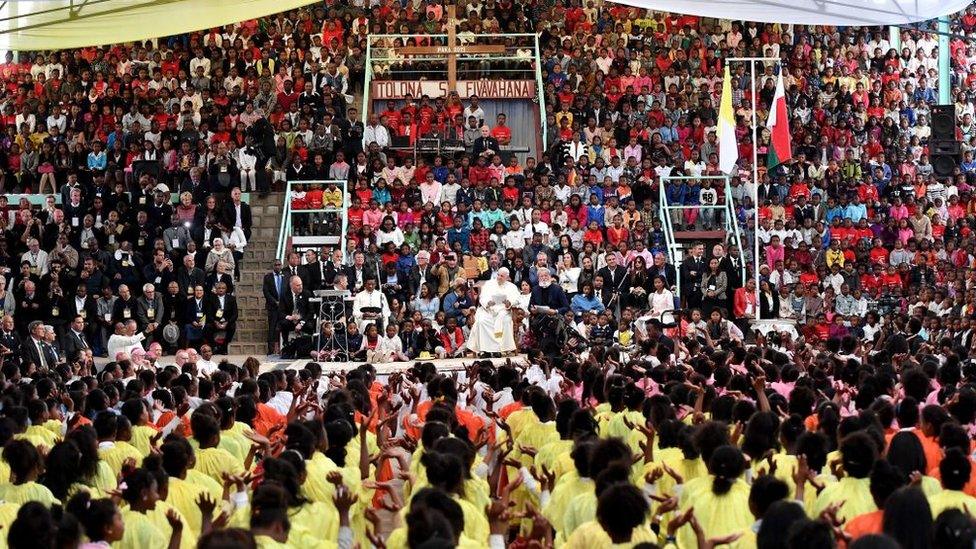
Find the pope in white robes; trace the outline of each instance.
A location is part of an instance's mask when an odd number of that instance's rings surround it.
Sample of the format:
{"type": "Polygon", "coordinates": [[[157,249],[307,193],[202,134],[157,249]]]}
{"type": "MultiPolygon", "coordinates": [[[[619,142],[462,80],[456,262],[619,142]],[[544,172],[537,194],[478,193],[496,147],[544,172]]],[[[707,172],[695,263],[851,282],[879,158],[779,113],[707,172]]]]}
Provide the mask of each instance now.
{"type": "Polygon", "coordinates": [[[512,317],[509,309],[519,301],[519,289],[509,281],[510,275],[508,268],[502,268],[497,271],[495,279],[486,281],[480,291],[479,306],[475,314],[475,322],[467,345],[468,349],[476,353],[508,353],[516,350],[512,317]]]}

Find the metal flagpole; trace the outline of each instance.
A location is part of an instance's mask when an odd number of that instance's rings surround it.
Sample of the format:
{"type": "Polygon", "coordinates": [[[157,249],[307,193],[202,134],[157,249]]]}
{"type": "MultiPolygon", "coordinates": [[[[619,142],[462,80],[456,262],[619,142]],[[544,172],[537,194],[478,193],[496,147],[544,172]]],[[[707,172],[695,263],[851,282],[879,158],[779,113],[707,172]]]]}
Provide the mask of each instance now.
{"type": "Polygon", "coordinates": [[[759,267],[760,257],[760,248],[758,236],[759,218],[758,179],[758,139],[757,108],[758,104],[756,88],[756,62],[766,62],[771,61],[782,64],[779,58],[756,57],[745,57],[743,58],[728,58],[726,62],[748,62],[750,66],[752,113],[752,150],[753,156],[752,160],[753,178],[754,230],[754,240],[753,275],[756,283],[755,296],[756,301],[755,308],[755,320],[761,320],[760,296],[760,271],[759,267]]]}
{"type": "Polygon", "coordinates": [[[751,97],[752,107],[752,146],[753,157],[752,161],[754,192],[754,258],[753,265],[755,281],[755,316],[756,320],[761,320],[759,273],[760,249],[758,234],[759,220],[758,195],[758,155],[757,122],[757,108],[756,79],[755,67],[756,59],[750,60],[751,74],[751,87],[752,93],[751,97]]]}

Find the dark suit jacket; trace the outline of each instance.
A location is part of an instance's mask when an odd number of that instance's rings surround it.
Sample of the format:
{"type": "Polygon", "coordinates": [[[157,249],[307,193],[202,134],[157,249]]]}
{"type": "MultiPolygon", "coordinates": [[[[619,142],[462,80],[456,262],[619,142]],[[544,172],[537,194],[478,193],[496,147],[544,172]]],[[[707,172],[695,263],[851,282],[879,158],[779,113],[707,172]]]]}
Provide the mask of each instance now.
{"type": "MultiPolygon", "coordinates": [[[[311,295],[306,289],[298,295],[297,304],[297,309],[302,318],[308,324],[312,322],[314,315],[312,308],[309,302],[311,295]]],[[[296,304],[293,294],[290,289],[286,289],[279,303],[279,312],[282,319],[286,316],[292,315],[294,311],[296,304]]]]}
{"type": "Polygon", "coordinates": [[[680,269],[681,281],[681,288],[682,292],[700,292],[700,287],[701,281],[706,271],[707,265],[703,257],[697,260],[689,255],[683,259],[680,269]],[[690,274],[693,272],[697,273],[694,275],[690,274]]]}
{"type": "Polygon", "coordinates": [[[492,150],[496,154],[501,150],[498,141],[494,137],[488,136],[490,137],[480,137],[476,139],[473,145],[473,153],[475,156],[479,156],[487,150],[492,150]]]}
{"type": "Polygon", "coordinates": [[[625,267],[618,265],[612,272],[606,265],[598,271],[597,276],[602,276],[604,284],[603,287],[611,292],[617,291],[617,288],[628,272],[625,267]]]}
{"type": "Polygon", "coordinates": [[[207,323],[211,324],[219,320],[226,322],[230,325],[235,325],[238,319],[239,313],[238,305],[235,297],[229,294],[225,294],[224,299],[224,307],[221,309],[217,295],[210,295],[204,302],[207,319],[207,323]],[[218,312],[222,310],[222,313],[218,319],[218,312]]]}
{"type": "Polygon", "coordinates": [[[82,333],[80,337],[72,330],[69,328],[61,339],[61,348],[63,349],[65,357],[70,361],[75,359],[79,354],[82,351],[90,347],[90,343],[87,337],[82,333]]]}
{"type": "MultiPolygon", "coordinates": [[[[241,205],[241,212],[242,230],[247,238],[250,242],[252,230],[252,215],[250,205],[242,202],[241,205]]],[[[224,220],[232,226],[236,225],[236,214],[235,207],[232,201],[228,201],[225,205],[223,211],[224,220]]]]}
{"type": "MultiPolygon", "coordinates": [[[[277,287],[275,283],[275,276],[273,272],[268,272],[264,277],[262,285],[262,290],[265,301],[265,307],[267,311],[278,310],[281,295],[278,295],[277,287]]],[[[288,291],[289,285],[286,275],[282,272],[282,278],[281,287],[283,293],[288,291]]]]}
{"type": "Polygon", "coordinates": [[[322,264],[318,261],[299,266],[299,275],[302,279],[304,288],[309,291],[315,291],[323,288],[323,272],[322,264]]]}
{"type": "MultiPolygon", "coordinates": [[[[21,347],[21,359],[25,362],[30,362],[39,367],[41,366],[42,362],[37,347],[34,343],[33,338],[27,337],[21,347]]],[[[53,368],[54,364],[50,362],[50,358],[48,358],[48,366],[53,368]]],[[[47,346],[42,341],[42,347],[47,346]]]]}
{"type": "Polygon", "coordinates": [[[564,314],[569,310],[570,304],[566,295],[562,288],[555,284],[551,284],[547,289],[540,286],[533,287],[530,299],[530,308],[533,306],[546,306],[557,310],[559,314],[564,314]]]}
{"type": "Polygon", "coordinates": [[[186,325],[196,321],[198,317],[196,313],[206,314],[206,296],[202,299],[199,308],[194,297],[191,296],[186,299],[186,304],[184,308],[184,315],[183,320],[186,325]]]}
{"type": "MultiPolygon", "coordinates": [[[[66,318],[71,320],[81,312],[76,303],[75,295],[70,295],[63,298],[61,307],[66,313],[66,318]]],[[[82,309],[85,311],[85,324],[88,325],[93,322],[97,312],[97,308],[95,300],[90,296],[86,296],[82,309]]]]}
{"type": "Polygon", "coordinates": [[[741,258],[737,258],[739,267],[734,266],[730,257],[727,255],[720,260],[719,268],[727,273],[729,288],[737,288],[742,287],[743,283],[742,277],[741,266],[743,262],[741,258]]]}
{"type": "Polygon", "coordinates": [[[21,346],[21,337],[15,330],[9,333],[0,332],[0,344],[9,349],[15,357],[20,352],[21,346]]]}
{"type": "MultiPolygon", "coordinates": [[[[288,287],[288,283],[291,277],[295,275],[299,276],[302,280],[304,286],[308,283],[300,266],[294,268],[293,272],[293,268],[286,264],[283,267],[282,273],[283,272],[285,276],[285,286],[288,287]]],[[[302,289],[308,289],[306,286],[302,289]]]]}
{"type": "Polygon", "coordinates": [[[32,299],[22,294],[17,299],[14,317],[23,335],[27,337],[26,330],[27,326],[31,321],[44,319],[50,313],[48,301],[38,292],[34,292],[32,299]]]}
{"type": "Polygon", "coordinates": [[[324,276],[322,281],[325,288],[331,287],[334,283],[335,278],[339,274],[345,274],[349,283],[350,287],[355,283],[354,279],[355,271],[353,267],[349,266],[341,265],[337,268],[332,261],[328,261],[325,266],[324,276]]]}

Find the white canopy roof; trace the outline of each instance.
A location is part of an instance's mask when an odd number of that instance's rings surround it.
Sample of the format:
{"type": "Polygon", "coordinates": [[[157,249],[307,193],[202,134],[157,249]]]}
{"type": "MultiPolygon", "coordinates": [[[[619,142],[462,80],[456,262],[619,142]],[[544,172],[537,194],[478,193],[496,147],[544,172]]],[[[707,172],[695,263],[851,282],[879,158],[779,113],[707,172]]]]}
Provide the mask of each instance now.
{"type": "Polygon", "coordinates": [[[312,3],[316,0],[9,0],[0,4],[0,49],[19,50],[50,50],[129,42],[179,34],[220,26],[284,11],[312,3]]]}
{"type": "Polygon", "coordinates": [[[822,24],[848,26],[883,25],[900,25],[937,18],[963,10],[970,4],[970,0],[613,0],[618,3],[647,9],[726,19],[764,22],[806,24],[822,24]]]}

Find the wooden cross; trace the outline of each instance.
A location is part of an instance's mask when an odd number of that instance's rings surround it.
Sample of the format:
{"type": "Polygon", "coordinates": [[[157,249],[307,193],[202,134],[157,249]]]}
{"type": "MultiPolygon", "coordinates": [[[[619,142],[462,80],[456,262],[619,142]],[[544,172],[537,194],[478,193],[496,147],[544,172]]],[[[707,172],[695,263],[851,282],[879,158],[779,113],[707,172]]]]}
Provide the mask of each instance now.
{"type": "Polygon", "coordinates": [[[458,45],[456,33],[457,22],[455,5],[447,5],[447,44],[442,46],[438,45],[432,46],[409,46],[398,48],[397,53],[404,55],[447,55],[447,68],[448,92],[456,91],[457,73],[457,56],[471,54],[489,54],[506,53],[506,48],[502,45],[458,45]]]}

